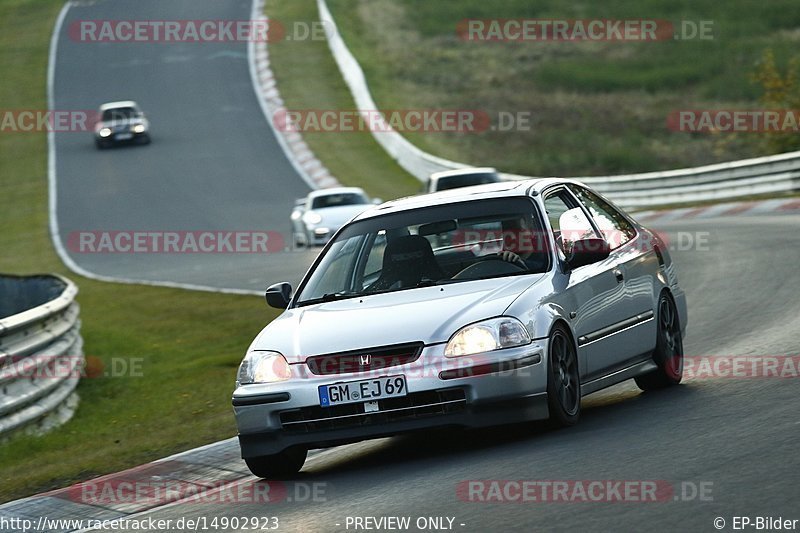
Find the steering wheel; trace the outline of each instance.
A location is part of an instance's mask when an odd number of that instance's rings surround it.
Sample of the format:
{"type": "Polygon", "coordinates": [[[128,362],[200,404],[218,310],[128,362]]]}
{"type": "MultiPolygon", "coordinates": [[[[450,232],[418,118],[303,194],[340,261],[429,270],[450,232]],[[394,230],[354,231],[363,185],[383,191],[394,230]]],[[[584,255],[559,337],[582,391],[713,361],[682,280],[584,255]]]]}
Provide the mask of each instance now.
{"type": "Polygon", "coordinates": [[[527,271],[528,269],[521,260],[514,262],[508,262],[499,257],[499,254],[491,254],[482,257],[456,274],[451,279],[455,280],[462,279],[479,279],[488,276],[510,274],[514,274],[523,271],[527,271]]]}
{"type": "Polygon", "coordinates": [[[502,261],[511,265],[516,266],[523,270],[528,270],[528,266],[521,257],[517,254],[517,259],[513,261],[507,261],[501,257],[500,257],[503,252],[495,252],[482,257],[477,260],[477,262],[487,261],[494,260],[498,261],[502,261]]]}

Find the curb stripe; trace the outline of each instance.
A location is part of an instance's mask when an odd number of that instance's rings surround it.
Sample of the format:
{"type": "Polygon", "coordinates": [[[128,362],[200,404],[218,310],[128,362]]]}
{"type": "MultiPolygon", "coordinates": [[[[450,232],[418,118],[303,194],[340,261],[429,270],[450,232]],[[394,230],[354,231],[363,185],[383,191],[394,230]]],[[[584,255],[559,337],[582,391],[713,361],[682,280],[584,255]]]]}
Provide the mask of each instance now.
{"type": "Polygon", "coordinates": [[[800,211],[800,199],[768,199],[759,201],[727,203],[708,205],[692,208],[682,208],[657,211],[649,210],[633,214],[634,218],[644,223],[663,222],[675,220],[712,218],[727,216],[773,213],[800,211]]]}

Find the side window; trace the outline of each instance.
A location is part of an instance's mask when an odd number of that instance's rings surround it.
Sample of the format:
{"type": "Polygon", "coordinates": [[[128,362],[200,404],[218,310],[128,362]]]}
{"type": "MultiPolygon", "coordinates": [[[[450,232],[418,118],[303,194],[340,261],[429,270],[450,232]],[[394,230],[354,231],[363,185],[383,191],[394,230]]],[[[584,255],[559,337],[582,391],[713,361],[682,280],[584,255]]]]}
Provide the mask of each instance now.
{"type": "Polygon", "coordinates": [[[580,238],[596,236],[593,228],[581,209],[576,205],[574,199],[563,189],[546,196],[544,202],[545,208],[553,233],[555,242],[563,254],[568,255],[571,250],[572,243],[580,238]]]}
{"type": "Polygon", "coordinates": [[[575,186],[570,186],[571,189],[584,204],[588,209],[592,217],[612,250],[621,246],[635,237],[636,232],[632,225],[616,210],[610,205],[595,194],[581,187],[575,186]]]}
{"type": "Polygon", "coordinates": [[[560,232],[560,218],[563,213],[570,209],[570,207],[567,203],[567,197],[563,190],[546,197],[544,203],[548,218],[553,231],[558,235],[560,232]]]}

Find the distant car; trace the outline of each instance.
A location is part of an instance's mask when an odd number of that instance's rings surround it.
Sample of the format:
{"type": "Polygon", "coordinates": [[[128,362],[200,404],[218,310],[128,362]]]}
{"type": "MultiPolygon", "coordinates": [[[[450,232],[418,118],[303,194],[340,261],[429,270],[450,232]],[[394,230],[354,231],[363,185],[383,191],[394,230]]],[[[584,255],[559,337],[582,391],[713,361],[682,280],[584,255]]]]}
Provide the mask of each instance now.
{"type": "Polygon", "coordinates": [[[130,101],[120,101],[105,103],[99,107],[99,119],[95,126],[95,144],[99,150],[119,143],[129,143],[148,144],[150,140],[150,129],[149,122],[146,118],[136,102],[130,101]]]}
{"type": "Polygon", "coordinates": [[[298,199],[291,215],[292,231],[292,239],[296,247],[315,246],[323,246],[339,228],[351,219],[373,205],[382,202],[378,199],[371,200],[360,187],[339,187],[313,191],[304,199],[298,199]]]}
{"type": "Polygon", "coordinates": [[[463,187],[493,183],[495,183],[503,181],[494,168],[483,167],[485,168],[468,168],[432,173],[427,183],[425,192],[429,193],[463,187]]]}
{"type": "MultiPolygon", "coordinates": [[[[579,420],[582,397],[631,378],[644,390],[673,386],[682,381],[683,339],[687,324],[686,296],[679,285],[669,251],[660,238],[591,189],[573,180],[549,178],[480,186],[396,200],[360,214],[340,230],[313,263],[295,293],[289,283],[272,284],[265,294],[268,305],[286,310],[262,330],[249,347],[239,369],[233,403],[242,457],[256,477],[291,476],[301,468],[310,449],[432,428],[481,427],[548,418],[554,426],[570,426],[579,420]]],[[[648,404],[654,422],[673,397],[666,396],[648,404]]]]}

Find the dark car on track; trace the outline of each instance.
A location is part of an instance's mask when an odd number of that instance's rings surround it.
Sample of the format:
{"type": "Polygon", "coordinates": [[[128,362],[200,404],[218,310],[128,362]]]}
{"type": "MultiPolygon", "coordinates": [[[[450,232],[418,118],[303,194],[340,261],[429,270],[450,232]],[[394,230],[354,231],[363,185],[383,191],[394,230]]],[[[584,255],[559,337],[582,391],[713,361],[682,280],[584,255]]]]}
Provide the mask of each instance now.
{"type": "Polygon", "coordinates": [[[149,122],[135,101],[128,100],[105,103],[99,107],[99,119],[94,128],[95,142],[98,149],[106,148],[121,143],[150,144],[150,127],[149,122]]]}
{"type": "Polygon", "coordinates": [[[430,175],[425,188],[425,192],[429,193],[470,186],[493,183],[497,183],[503,181],[497,172],[494,168],[485,167],[483,168],[467,168],[437,172],[430,175]]]}

